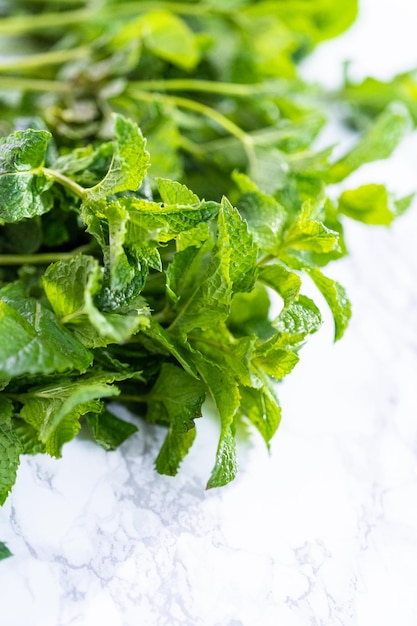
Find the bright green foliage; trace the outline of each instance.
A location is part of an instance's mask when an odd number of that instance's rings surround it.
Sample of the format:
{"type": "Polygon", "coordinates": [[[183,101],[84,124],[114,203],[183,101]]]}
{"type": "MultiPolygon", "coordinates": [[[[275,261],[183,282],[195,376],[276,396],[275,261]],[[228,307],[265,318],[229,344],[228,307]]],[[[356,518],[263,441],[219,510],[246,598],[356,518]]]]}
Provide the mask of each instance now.
{"type": "Polygon", "coordinates": [[[148,326],[148,312],[143,299],[137,299],[134,307],[132,303],[120,313],[116,312],[108,313],[99,311],[94,302],[94,296],[99,292],[102,281],[101,270],[96,259],[83,255],[76,255],[70,259],[52,264],[48,267],[43,277],[43,287],[51,305],[61,324],[72,326],[75,334],[81,342],[90,347],[97,347],[112,342],[125,341],[140,329],[148,326]]]}
{"type": "Polygon", "coordinates": [[[26,295],[22,285],[18,283],[13,283],[0,289],[0,380],[25,374],[47,374],[69,370],[77,370],[82,373],[91,365],[92,355],[71,333],[61,326],[49,308],[36,299],[26,295]]]}
{"type": "Polygon", "coordinates": [[[114,194],[124,191],[131,190],[136,191],[140,186],[145,176],[149,163],[149,156],[145,149],[146,143],[138,126],[133,122],[117,114],[114,124],[115,137],[114,142],[114,151],[110,167],[104,179],[95,186],[87,190],[85,194],[87,202],[93,202],[114,194]]]}
{"type": "Polygon", "coordinates": [[[103,406],[99,399],[119,394],[118,388],[109,384],[119,377],[117,375],[97,373],[97,374],[81,377],[75,382],[71,379],[65,379],[59,380],[52,385],[31,388],[25,393],[19,394],[18,399],[23,405],[20,414],[21,418],[36,429],[39,439],[45,446],[47,452],[53,456],[60,456],[62,445],[73,438],[80,428],[79,417],[88,413],[101,413],[103,406]]]}
{"type": "Polygon", "coordinates": [[[407,209],[413,199],[413,195],[396,201],[383,185],[370,184],[362,186],[355,190],[348,190],[343,192],[340,197],[338,203],[338,208],[339,212],[351,218],[367,224],[382,225],[389,225],[396,217],[407,209]]]}
{"type": "Polygon", "coordinates": [[[241,420],[252,424],[268,446],[282,419],[276,384],[291,373],[300,358],[300,348],[323,322],[315,302],[302,294],[303,276],[309,275],[329,305],[335,321],[335,339],[342,337],[352,313],[344,288],[320,270],[346,253],[342,227],[346,216],[370,224],[388,224],[408,208],[413,196],[395,200],[382,185],[368,185],[342,192],[337,203],[333,186],[367,162],[390,156],[416,116],[416,81],[413,73],[401,75],[390,84],[368,79],[356,87],[348,82],[338,95],[345,103],[349,124],[359,131],[354,148],[335,162],[331,145],[317,151],[315,142],[326,121],[327,94],[301,80],[296,64],[321,41],[343,32],[357,17],[357,0],[304,0],[211,0],[180,2],[101,1],[99,11],[83,0],[75,12],[70,4],[39,1],[39,12],[28,2],[3,1],[0,31],[22,56],[0,62],[0,108],[2,116],[0,147],[0,502],[4,501],[13,485],[21,454],[48,453],[57,457],[82,426],[105,450],[113,450],[138,429],[112,414],[111,402],[117,402],[167,431],[155,464],[158,472],[174,476],[194,440],[204,400],[211,397],[219,420],[219,439],[208,487],[222,486],[235,478],[238,466],[235,434],[241,420]],[[13,87],[13,112],[6,90],[13,87]]]}
{"type": "Polygon", "coordinates": [[[351,306],[344,288],[337,282],[323,275],[318,268],[309,270],[309,273],[316,285],[322,293],[328,304],[333,314],[335,326],[335,341],[341,338],[346,330],[351,314],[351,306]]]}
{"type": "Polygon", "coordinates": [[[52,205],[51,199],[47,191],[51,184],[42,169],[46,153],[47,144],[51,133],[44,131],[31,130],[23,132],[18,131],[6,138],[0,139],[0,222],[16,222],[26,218],[30,218],[44,213],[51,209],[52,205]]]}
{"type": "Polygon", "coordinates": [[[283,265],[274,263],[260,268],[259,273],[259,280],[269,287],[273,289],[282,297],[285,307],[289,306],[297,297],[299,293],[301,285],[301,278],[295,273],[290,271],[283,265]]]}
{"type": "Polygon", "coordinates": [[[240,396],[238,384],[231,373],[201,356],[197,360],[197,366],[202,379],[206,384],[218,410],[220,418],[220,435],[215,464],[207,484],[207,488],[223,486],[235,478],[237,471],[236,445],[234,437],[234,419],[240,405],[240,396]]]}

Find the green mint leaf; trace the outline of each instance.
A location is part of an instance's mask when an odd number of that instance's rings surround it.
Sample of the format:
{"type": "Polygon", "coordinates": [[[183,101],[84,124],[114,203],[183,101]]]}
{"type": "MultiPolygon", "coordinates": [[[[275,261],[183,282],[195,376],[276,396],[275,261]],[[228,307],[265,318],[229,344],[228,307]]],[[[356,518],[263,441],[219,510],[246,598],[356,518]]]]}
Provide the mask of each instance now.
{"type": "Polygon", "coordinates": [[[281,408],[277,398],[269,385],[264,384],[261,389],[257,389],[245,387],[240,388],[241,400],[241,413],[248,418],[251,423],[255,426],[262,436],[268,448],[270,447],[270,442],[280,423],[281,417],[281,408]]]}
{"type": "Polygon", "coordinates": [[[351,316],[351,305],[347,297],[345,289],[337,282],[323,275],[319,269],[315,268],[308,271],[309,274],[318,288],[322,293],[330,308],[334,318],[335,328],[335,341],[339,340],[343,335],[348,325],[349,320],[351,316]]]}
{"type": "Polygon", "coordinates": [[[144,44],[154,55],[171,63],[182,69],[189,70],[193,69],[198,62],[200,57],[198,41],[197,37],[184,21],[169,11],[161,10],[157,11],[150,11],[144,16],[132,21],[121,29],[114,39],[114,45],[121,48],[133,40],[141,40],[144,44]]]}
{"type": "Polygon", "coordinates": [[[149,327],[145,328],[143,332],[166,351],[168,353],[175,357],[189,375],[195,378],[199,378],[188,346],[182,344],[160,325],[156,321],[151,320],[149,327]]]}
{"type": "Polygon", "coordinates": [[[301,278],[296,274],[286,269],[283,265],[274,263],[260,268],[258,277],[264,284],[273,289],[282,297],[285,307],[288,307],[297,297],[300,291],[301,285],[301,278]]]}
{"type": "Polygon", "coordinates": [[[246,220],[249,229],[253,236],[255,243],[264,254],[277,254],[282,240],[282,236],[288,216],[286,211],[282,205],[274,198],[258,191],[245,192],[238,201],[237,206],[241,215],[246,220]]]}
{"type": "Polygon", "coordinates": [[[233,292],[250,292],[255,284],[257,273],[257,260],[258,250],[249,231],[246,223],[239,214],[238,210],[231,205],[227,198],[222,198],[221,207],[218,218],[218,228],[219,238],[222,242],[222,246],[230,249],[229,272],[229,277],[233,285],[233,292]]]}
{"type": "Polygon", "coordinates": [[[114,126],[115,138],[113,142],[113,158],[109,169],[104,179],[96,185],[86,190],[85,195],[85,202],[90,203],[124,191],[135,191],[140,187],[149,166],[149,155],[145,148],[146,142],[137,124],[120,115],[114,115],[114,126]]]}
{"type": "Polygon", "coordinates": [[[313,219],[315,210],[313,206],[310,207],[310,203],[304,203],[303,208],[299,217],[290,227],[286,234],[284,247],[301,251],[305,251],[321,253],[333,252],[338,246],[339,233],[328,228],[320,221],[313,219]]]}
{"type": "Polygon", "coordinates": [[[251,386],[253,382],[250,359],[252,354],[255,343],[255,338],[248,336],[237,338],[232,335],[226,325],[220,325],[215,328],[209,329],[199,333],[194,331],[189,337],[190,344],[209,361],[215,364],[223,371],[227,371],[230,376],[243,385],[251,386]]]}
{"type": "Polygon", "coordinates": [[[339,198],[338,207],[339,212],[353,219],[367,224],[382,225],[390,225],[397,215],[407,209],[414,196],[412,195],[399,201],[395,201],[384,185],[370,184],[359,187],[354,190],[348,190],[343,192],[339,198]]]}
{"type": "Polygon", "coordinates": [[[281,333],[282,338],[281,342],[282,346],[296,346],[304,341],[308,335],[314,334],[320,327],[322,322],[322,318],[319,310],[311,299],[303,295],[299,295],[296,301],[292,302],[289,307],[283,310],[273,322],[274,327],[281,333]]]}
{"type": "Polygon", "coordinates": [[[129,217],[129,229],[127,237],[128,245],[135,241],[135,237],[140,237],[139,242],[151,239],[163,243],[167,242],[175,238],[181,233],[197,226],[202,222],[210,221],[218,214],[219,208],[218,203],[201,201],[197,204],[183,205],[174,204],[161,206],[161,204],[128,197],[120,199],[119,203],[127,210],[129,217]]]}
{"type": "Polygon", "coordinates": [[[57,171],[74,180],[80,185],[84,187],[91,187],[99,183],[105,176],[108,171],[114,152],[114,145],[112,141],[102,143],[97,146],[90,145],[85,147],[79,147],[66,154],[60,156],[54,160],[54,170],[57,171]]]}
{"type": "Polygon", "coordinates": [[[185,334],[196,328],[205,330],[216,326],[227,319],[230,311],[232,296],[232,284],[229,274],[230,259],[231,249],[224,247],[220,248],[216,247],[210,256],[204,271],[201,276],[201,280],[187,300],[179,300],[178,314],[171,327],[176,333],[185,334]]]}
{"type": "Polygon", "coordinates": [[[82,373],[89,367],[92,361],[92,354],[67,330],[61,326],[54,313],[37,300],[31,297],[27,297],[21,284],[14,283],[0,289],[0,379],[8,378],[25,374],[47,374],[69,370],[77,370],[82,373]]]}
{"type": "Polygon", "coordinates": [[[46,449],[44,443],[39,440],[39,433],[34,427],[18,417],[16,415],[12,422],[13,431],[19,440],[22,447],[22,454],[32,454],[45,453],[46,449]]]}
{"type": "Polygon", "coordinates": [[[369,162],[389,157],[409,129],[410,125],[410,115],[407,108],[400,103],[391,103],[359,140],[357,144],[341,159],[332,165],[326,177],[329,183],[338,183],[362,165],[369,162]]]}
{"type": "Polygon", "coordinates": [[[125,440],[138,431],[138,429],[134,424],[125,421],[117,417],[104,408],[101,413],[88,413],[86,417],[86,422],[89,430],[94,440],[102,447],[108,451],[114,450],[120,446],[125,440]]]}
{"type": "Polygon", "coordinates": [[[76,255],[70,259],[52,264],[47,268],[43,277],[43,285],[49,301],[61,323],[69,325],[76,336],[89,347],[98,347],[111,342],[123,342],[141,329],[147,327],[149,315],[146,305],[141,299],[128,305],[127,309],[118,313],[110,313],[102,312],[96,307],[94,296],[99,293],[102,283],[102,274],[97,259],[84,255],[76,255]]]}
{"type": "Polygon", "coordinates": [[[48,141],[51,136],[49,132],[41,130],[29,130],[25,131],[18,131],[5,138],[0,138],[0,223],[17,222],[23,219],[43,214],[52,208],[52,198],[47,192],[52,183],[43,171],[43,167],[48,141]]]}
{"type": "Polygon", "coordinates": [[[15,482],[17,470],[20,462],[20,455],[23,451],[22,446],[12,427],[12,422],[13,406],[10,400],[0,396],[0,506],[4,503],[12,487],[15,482]]]}
{"type": "Polygon", "coordinates": [[[233,480],[236,476],[238,467],[236,452],[236,444],[234,434],[234,420],[240,405],[240,398],[239,387],[233,375],[212,363],[196,352],[195,361],[202,378],[207,386],[219,412],[220,420],[220,434],[215,463],[207,485],[207,489],[222,486],[233,480]]]}
{"type": "Polygon", "coordinates": [[[156,179],[159,193],[164,204],[173,205],[178,204],[180,205],[199,204],[200,200],[196,194],[195,194],[184,185],[172,180],[161,178],[156,179]]]}
{"type": "Polygon", "coordinates": [[[290,350],[282,349],[278,349],[262,350],[260,347],[257,351],[253,360],[254,364],[267,374],[277,380],[280,380],[290,373],[299,361],[299,355],[290,350]]]}
{"type": "Polygon", "coordinates": [[[0,560],[2,560],[10,557],[13,556],[11,552],[8,548],[6,544],[4,542],[0,542],[0,560]]]}
{"type": "Polygon", "coordinates": [[[158,378],[149,395],[148,403],[147,420],[153,422],[166,423],[168,427],[168,432],[156,461],[156,468],[159,473],[172,476],[176,474],[181,463],[188,451],[195,437],[195,427],[194,420],[201,416],[201,408],[205,399],[207,388],[203,382],[192,377],[184,371],[176,366],[166,363],[162,367],[158,378]]]}
{"type": "Polygon", "coordinates": [[[19,400],[24,404],[19,416],[37,430],[40,441],[44,443],[46,451],[52,456],[60,457],[63,444],[71,440],[78,432],[80,428],[80,417],[90,412],[101,413],[103,408],[102,403],[97,399],[119,395],[119,389],[112,385],[114,381],[129,377],[129,375],[104,373],[99,373],[81,377],[75,381],[68,379],[62,379],[53,384],[39,388],[35,387],[20,395],[19,400]]]}
{"type": "Polygon", "coordinates": [[[358,84],[353,84],[349,82],[345,85],[340,94],[342,98],[359,107],[361,112],[372,117],[380,113],[392,102],[402,102],[408,109],[413,119],[415,125],[417,122],[417,103],[415,98],[416,82],[415,71],[398,74],[388,81],[382,81],[372,77],[368,77],[358,84]]]}

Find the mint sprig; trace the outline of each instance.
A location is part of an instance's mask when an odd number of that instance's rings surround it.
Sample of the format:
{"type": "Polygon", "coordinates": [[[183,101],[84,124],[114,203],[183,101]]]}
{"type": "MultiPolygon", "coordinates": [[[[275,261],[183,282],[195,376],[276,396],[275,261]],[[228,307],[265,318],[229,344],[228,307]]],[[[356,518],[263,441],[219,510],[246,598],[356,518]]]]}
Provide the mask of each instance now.
{"type": "Polygon", "coordinates": [[[317,152],[314,143],[325,122],[330,95],[301,81],[296,64],[322,40],[342,33],[357,17],[357,1],[259,2],[236,0],[228,5],[221,2],[104,2],[99,16],[87,5],[76,10],[58,0],[38,3],[38,11],[23,0],[17,16],[14,2],[5,2],[0,29],[19,50],[18,58],[0,63],[0,108],[4,119],[0,155],[0,503],[5,500],[14,483],[21,454],[44,453],[59,457],[63,446],[84,426],[94,441],[112,451],[138,428],[112,414],[112,402],[122,403],[135,414],[166,429],[166,437],[154,464],[159,472],[174,476],[192,445],[205,398],[211,396],[219,418],[219,438],[207,487],[219,487],[234,479],[237,473],[236,430],[243,420],[257,429],[268,447],[281,419],[277,382],[290,374],[299,361],[301,347],[322,323],[321,311],[303,292],[303,277],[311,278],[333,313],[336,341],[343,337],[352,309],[343,286],[329,276],[325,266],[347,254],[342,225],[346,216],[370,224],[388,224],[407,209],[413,197],[395,199],[383,185],[366,185],[337,194],[333,187],[367,162],[388,157],[408,131],[416,109],[403,87],[412,79],[406,74],[389,85],[369,80],[356,87],[348,83],[335,97],[355,106],[348,112],[349,122],[360,109],[356,145],[335,161],[331,145],[317,152]],[[17,105],[10,111],[10,91],[17,105]]]}

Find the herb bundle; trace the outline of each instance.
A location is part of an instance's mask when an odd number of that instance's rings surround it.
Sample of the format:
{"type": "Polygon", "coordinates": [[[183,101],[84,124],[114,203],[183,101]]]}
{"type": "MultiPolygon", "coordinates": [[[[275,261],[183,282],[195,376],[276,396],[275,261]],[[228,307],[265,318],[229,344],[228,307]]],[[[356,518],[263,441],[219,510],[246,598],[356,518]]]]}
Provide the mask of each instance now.
{"type": "Polygon", "coordinates": [[[0,503],[4,502],[14,483],[20,455],[43,452],[57,457],[84,424],[96,442],[111,451],[138,429],[111,413],[114,400],[143,418],[166,428],[166,437],[155,463],[158,472],[174,476],[195,438],[195,421],[207,396],[211,396],[219,414],[219,442],[208,487],[217,487],[232,481],[237,471],[235,432],[240,421],[252,423],[268,445],[282,418],[276,384],[298,364],[300,347],[321,325],[321,314],[314,301],[302,294],[302,277],[308,274],[326,300],[335,320],[335,341],[342,337],[352,312],[344,289],[322,269],[346,254],[342,221],[345,216],[371,224],[388,224],[409,207],[412,197],[394,199],[383,185],[368,184],[333,197],[332,188],[366,162],[388,157],[410,127],[416,100],[403,86],[413,84],[412,74],[399,77],[392,83],[346,84],[338,94],[328,94],[300,79],[298,64],[320,41],[341,34],[354,20],[358,11],[355,0],[231,1],[206,0],[202,2],[37,0],[1,3],[0,28],[0,110],[0,418],[0,503]],[[318,152],[313,145],[326,122],[326,108],[343,102],[347,119],[361,128],[356,144],[342,158],[332,160],[332,147],[318,152]],[[280,301],[280,313],[271,316],[271,297],[280,301]]]}

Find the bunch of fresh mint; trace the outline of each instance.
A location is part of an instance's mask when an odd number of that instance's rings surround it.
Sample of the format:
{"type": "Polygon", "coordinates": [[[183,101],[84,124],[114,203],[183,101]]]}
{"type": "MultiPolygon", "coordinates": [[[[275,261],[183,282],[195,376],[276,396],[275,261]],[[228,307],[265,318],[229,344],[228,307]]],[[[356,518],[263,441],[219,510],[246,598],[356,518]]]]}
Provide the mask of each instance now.
{"type": "Polygon", "coordinates": [[[138,429],[110,412],[115,399],[146,420],[166,427],[166,437],[155,463],[157,471],[174,476],[195,438],[195,421],[207,396],[213,399],[219,415],[219,442],[208,487],[224,486],[237,472],[235,432],[240,421],[252,423],[268,445],[282,417],[275,383],[291,372],[299,359],[299,348],[321,324],[320,310],[302,291],[302,275],[310,276],[333,312],[336,340],[342,337],[352,311],[344,289],[321,269],[346,254],[341,215],[373,224],[388,224],[408,207],[412,197],[395,200],[383,185],[370,184],[343,192],[336,200],[331,188],[366,162],[388,157],[410,127],[410,113],[416,115],[415,81],[410,73],[389,84],[369,80],[329,94],[300,80],[297,63],[322,40],[339,34],[351,24],[357,13],[356,1],[313,0],[204,2],[115,1],[42,0],[2,2],[0,24],[0,237],[0,500],[1,504],[13,486],[21,454],[44,452],[59,457],[63,446],[85,425],[95,442],[112,450],[138,429]],[[342,102],[348,120],[361,128],[356,144],[339,160],[332,159],[332,148],[315,151],[315,141],[326,122],[326,108],[342,102]],[[271,296],[282,302],[278,316],[270,315],[271,296]]]}

